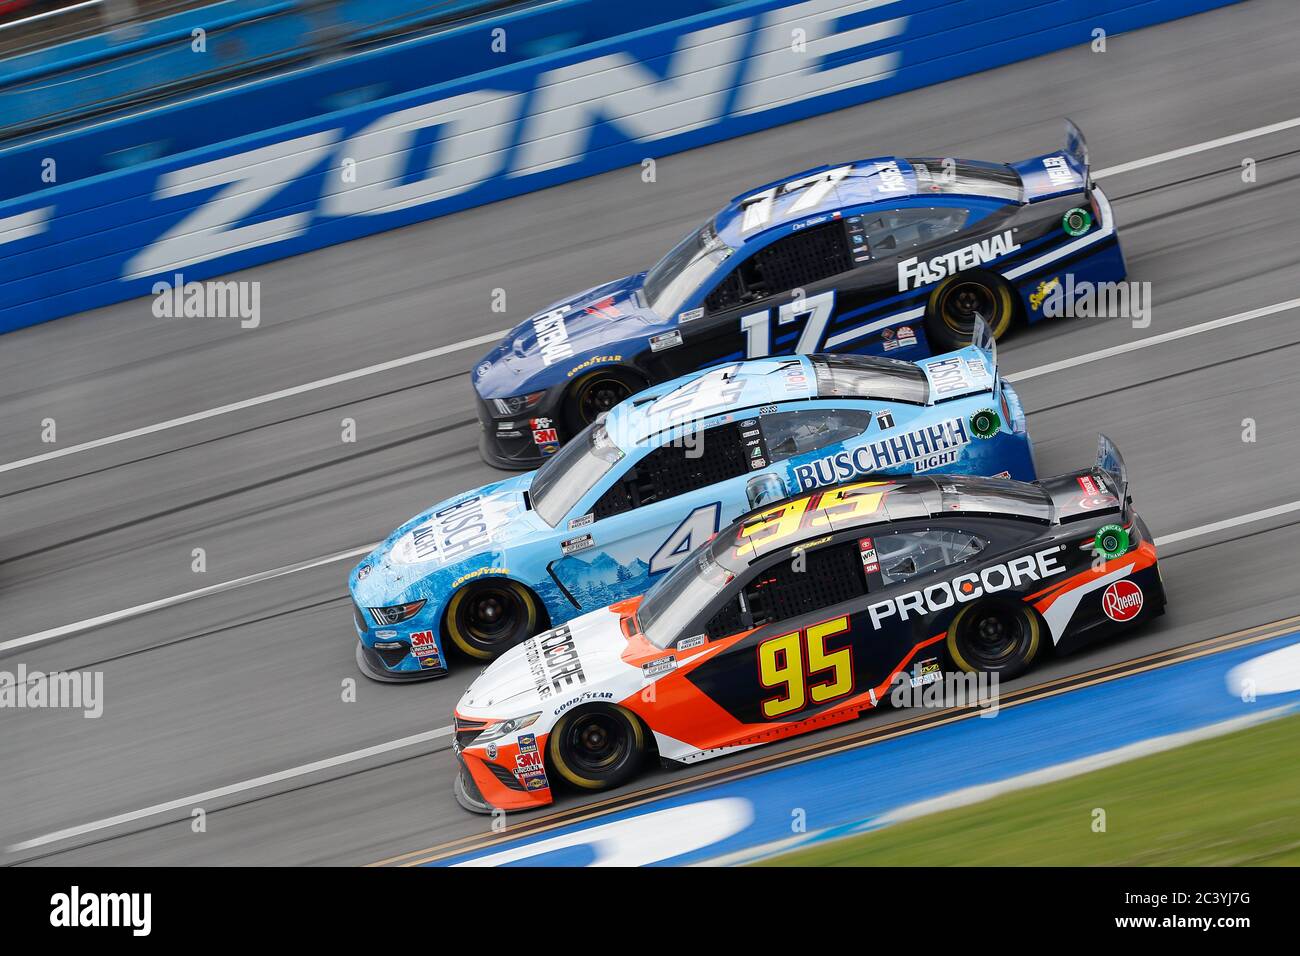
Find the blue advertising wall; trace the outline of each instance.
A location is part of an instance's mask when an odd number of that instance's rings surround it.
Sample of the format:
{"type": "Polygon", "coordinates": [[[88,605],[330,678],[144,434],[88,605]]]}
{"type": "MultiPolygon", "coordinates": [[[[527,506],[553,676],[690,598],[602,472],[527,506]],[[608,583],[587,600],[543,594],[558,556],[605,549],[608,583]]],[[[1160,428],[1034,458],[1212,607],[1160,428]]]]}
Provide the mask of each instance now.
{"type": "MultiPolygon", "coordinates": [[[[1236,2],[1225,0],[752,0],[637,29],[637,6],[568,0],[229,91],[211,94],[142,117],[0,149],[0,270],[0,332],[149,293],[156,280],[201,279],[768,127],[1091,41],[1095,28],[1113,34],[1236,2]],[[299,95],[315,81],[322,95],[347,98],[338,81],[352,83],[355,102],[323,113],[320,99],[299,95]],[[527,48],[564,35],[571,39],[550,52],[526,57],[527,48]],[[491,30],[504,28],[507,54],[492,53],[491,30]]],[[[665,0],[650,18],[657,19],[686,3],[665,0]]]]}

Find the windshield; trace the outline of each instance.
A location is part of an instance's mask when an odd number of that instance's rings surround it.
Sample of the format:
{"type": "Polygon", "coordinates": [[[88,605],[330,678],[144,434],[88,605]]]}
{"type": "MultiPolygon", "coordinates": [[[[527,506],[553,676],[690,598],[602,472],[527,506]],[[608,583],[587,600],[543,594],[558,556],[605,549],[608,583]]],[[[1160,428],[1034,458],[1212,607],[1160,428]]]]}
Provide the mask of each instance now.
{"type": "Polygon", "coordinates": [[[681,241],[647,274],[643,289],[651,308],[662,317],[669,318],[675,316],[684,304],[731,254],[733,250],[718,237],[711,223],[707,224],[681,241]]]}
{"type": "Polygon", "coordinates": [[[554,527],[566,516],[572,507],[625,456],[609,437],[603,423],[594,423],[579,434],[536,472],[529,488],[532,507],[547,524],[554,527]]]}
{"type": "Polygon", "coordinates": [[[714,538],[706,548],[682,561],[647,592],[636,614],[638,624],[646,639],[659,648],[667,648],[680,636],[683,629],[700,611],[710,605],[717,596],[746,566],[746,562],[736,556],[734,534],[714,538]]]}

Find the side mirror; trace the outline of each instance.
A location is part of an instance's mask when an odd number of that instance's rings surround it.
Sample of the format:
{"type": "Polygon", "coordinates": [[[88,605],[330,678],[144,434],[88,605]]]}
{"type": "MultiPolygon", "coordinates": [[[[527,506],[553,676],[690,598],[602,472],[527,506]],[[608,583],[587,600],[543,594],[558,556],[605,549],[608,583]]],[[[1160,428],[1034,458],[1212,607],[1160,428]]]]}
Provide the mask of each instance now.
{"type": "Polygon", "coordinates": [[[778,475],[770,473],[762,473],[750,478],[746,486],[746,494],[750,510],[753,510],[786,497],[788,493],[784,483],[778,475]]]}

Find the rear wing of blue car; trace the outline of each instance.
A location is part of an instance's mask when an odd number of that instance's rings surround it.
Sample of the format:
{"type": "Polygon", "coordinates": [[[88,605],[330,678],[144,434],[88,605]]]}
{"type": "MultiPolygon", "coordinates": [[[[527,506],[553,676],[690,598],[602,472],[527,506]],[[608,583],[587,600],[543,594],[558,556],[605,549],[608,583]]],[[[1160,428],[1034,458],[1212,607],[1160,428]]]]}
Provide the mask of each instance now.
{"type": "Polygon", "coordinates": [[[1055,151],[1030,158],[1010,165],[1021,178],[1024,202],[1031,203],[1091,187],[1089,154],[1085,138],[1077,125],[1067,118],[1064,122],[1063,144],[1055,151]]]}
{"type": "Polygon", "coordinates": [[[997,342],[991,330],[983,318],[977,314],[975,319],[971,347],[979,351],[984,357],[993,380],[992,391],[996,399],[1000,391],[1000,376],[997,363],[997,342]]]}
{"type": "Polygon", "coordinates": [[[929,386],[929,403],[934,404],[982,393],[991,393],[994,404],[998,401],[1001,391],[1001,383],[997,365],[997,348],[996,341],[986,322],[977,314],[975,319],[971,345],[956,351],[921,360],[916,363],[926,374],[929,386]]]}

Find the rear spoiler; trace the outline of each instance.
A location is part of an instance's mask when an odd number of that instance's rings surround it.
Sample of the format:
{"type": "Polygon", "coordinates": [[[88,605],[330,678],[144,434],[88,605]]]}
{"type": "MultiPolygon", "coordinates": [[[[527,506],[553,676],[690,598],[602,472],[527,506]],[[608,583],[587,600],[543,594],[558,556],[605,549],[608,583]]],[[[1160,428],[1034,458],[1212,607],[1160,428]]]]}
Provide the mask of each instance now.
{"type": "Polygon", "coordinates": [[[1000,376],[997,363],[997,345],[995,337],[983,317],[976,313],[972,337],[971,346],[983,353],[993,380],[992,391],[996,399],[1000,392],[1000,376]]]}
{"type": "Polygon", "coordinates": [[[1064,134],[1062,143],[1056,151],[1010,164],[1021,180],[1024,202],[1031,203],[1092,187],[1088,149],[1085,138],[1077,125],[1067,118],[1064,122],[1064,134]]]}
{"type": "Polygon", "coordinates": [[[1127,470],[1122,456],[1112,441],[1103,434],[1099,434],[1096,468],[1105,474],[1115,487],[1120,501],[1121,516],[1127,519],[1129,504],[1129,480],[1127,470]]]}
{"type": "Polygon", "coordinates": [[[1062,151],[1066,156],[1081,172],[1087,189],[1091,187],[1090,164],[1087,144],[1083,134],[1077,125],[1067,117],[1064,121],[1065,131],[1065,138],[1062,151]]]}

